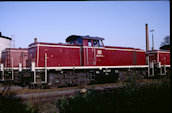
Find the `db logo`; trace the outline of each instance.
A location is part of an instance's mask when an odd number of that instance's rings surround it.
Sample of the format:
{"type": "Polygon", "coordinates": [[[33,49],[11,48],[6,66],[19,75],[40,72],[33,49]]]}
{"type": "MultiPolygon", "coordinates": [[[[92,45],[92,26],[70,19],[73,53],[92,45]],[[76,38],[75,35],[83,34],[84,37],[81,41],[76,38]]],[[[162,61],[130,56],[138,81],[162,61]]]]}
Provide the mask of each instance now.
{"type": "Polygon", "coordinates": [[[97,50],[97,54],[102,54],[102,50],[97,50]]]}

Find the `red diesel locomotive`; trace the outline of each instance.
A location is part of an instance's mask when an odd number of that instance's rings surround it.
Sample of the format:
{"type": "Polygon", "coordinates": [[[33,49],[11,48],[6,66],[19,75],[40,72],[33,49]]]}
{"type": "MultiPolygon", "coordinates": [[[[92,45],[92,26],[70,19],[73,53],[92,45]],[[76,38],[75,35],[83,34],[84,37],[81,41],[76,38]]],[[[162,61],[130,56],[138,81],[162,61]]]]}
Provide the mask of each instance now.
{"type": "Polygon", "coordinates": [[[68,37],[66,40],[68,44],[45,43],[38,43],[40,42],[33,43],[29,45],[29,59],[27,59],[31,62],[35,62],[35,66],[41,68],[41,67],[45,67],[45,58],[47,58],[47,62],[46,67],[49,68],[68,67],[76,67],[91,66],[95,67],[100,66],[133,66],[137,67],[138,66],[142,66],[146,65],[146,60],[145,62],[146,57],[145,52],[144,50],[131,48],[117,47],[104,46],[103,43],[103,38],[84,36],[73,36],[75,35],[68,37]]]}
{"type": "MultiPolygon", "coordinates": [[[[35,84],[39,84],[59,85],[57,86],[72,84],[83,84],[81,83],[87,84],[93,81],[102,80],[109,78],[113,81],[117,78],[121,76],[121,75],[126,76],[130,75],[131,73],[135,73],[139,76],[143,77],[144,76],[148,76],[161,75],[166,74],[166,70],[170,65],[170,51],[162,51],[158,50],[150,51],[145,52],[144,50],[133,48],[124,47],[120,47],[104,46],[103,42],[104,38],[96,37],[85,36],[71,35],[66,40],[67,44],[57,43],[51,43],[35,42],[29,45],[27,59],[25,56],[25,62],[27,62],[27,65],[22,64],[22,67],[18,65],[13,65],[13,69],[15,66],[22,69],[21,73],[25,76],[24,71],[30,71],[30,79],[29,83],[35,84]]],[[[7,69],[6,60],[2,60],[3,66],[1,63],[1,73],[7,69]]],[[[22,61],[14,57],[15,62],[21,65],[22,61]]],[[[5,59],[4,57],[1,58],[5,59]]]]}

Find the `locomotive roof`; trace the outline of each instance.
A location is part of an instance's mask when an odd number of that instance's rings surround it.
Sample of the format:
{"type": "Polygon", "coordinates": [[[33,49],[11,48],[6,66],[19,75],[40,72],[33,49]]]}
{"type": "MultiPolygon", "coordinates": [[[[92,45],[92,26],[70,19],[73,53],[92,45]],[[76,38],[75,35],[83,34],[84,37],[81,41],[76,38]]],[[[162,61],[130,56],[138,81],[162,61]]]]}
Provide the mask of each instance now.
{"type": "Polygon", "coordinates": [[[72,41],[73,40],[77,38],[87,39],[96,40],[104,40],[104,38],[98,37],[91,37],[87,35],[87,36],[76,35],[72,35],[66,38],[66,42],[72,41]]]}
{"type": "Polygon", "coordinates": [[[28,48],[7,48],[4,50],[28,50],[28,48]]]}

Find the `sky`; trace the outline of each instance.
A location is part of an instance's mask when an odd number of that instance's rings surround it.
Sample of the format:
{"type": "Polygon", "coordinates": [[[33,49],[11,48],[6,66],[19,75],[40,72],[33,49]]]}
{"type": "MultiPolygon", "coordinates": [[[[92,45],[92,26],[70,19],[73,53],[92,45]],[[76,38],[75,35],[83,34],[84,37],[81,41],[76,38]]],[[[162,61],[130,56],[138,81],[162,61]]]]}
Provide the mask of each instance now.
{"type": "MultiPolygon", "coordinates": [[[[145,44],[146,40],[145,25],[147,22],[149,31],[153,29],[155,30],[153,33],[154,39],[154,43],[155,49],[159,49],[161,43],[166,36],[170,36],[170,6],[169,1],[50,1],[52,2],[45,1],[15,2],[4,2],[0,1],[0,32],[5,36],[12,37],[15,43],[15,47],[27,48],[29,44],[33,43],[34,38],[38,38],[38,42],[60,43],[58,42],[65,43],[66,38],[71,35],[86,35],[100,37],[105,38],[104,43],[107,46],[134,47],[133,48],[147,49],[146,48],[145,44]]],[[[149,39],[150,49],[152,46],[152,32],[149,32],[149,39]]]]}

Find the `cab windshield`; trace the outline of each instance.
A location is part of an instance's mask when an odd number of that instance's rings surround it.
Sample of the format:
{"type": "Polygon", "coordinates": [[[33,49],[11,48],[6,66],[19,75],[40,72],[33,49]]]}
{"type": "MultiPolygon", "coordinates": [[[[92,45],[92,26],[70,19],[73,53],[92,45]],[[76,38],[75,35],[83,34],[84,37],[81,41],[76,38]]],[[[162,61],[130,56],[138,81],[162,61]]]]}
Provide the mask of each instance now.
{"type": "Polygon", "coordinates": [[[74,44],[81,45],[83,44],[83,39],[82,38],[78,38],[69,42],[66,43],[70,44],[74,44]]]}
{"type": "Polygon", "coordinates": [[[99,40],[93,40],[93,46],[98,47],[103,47],[103,45],[101,41],[99,40]]]}

